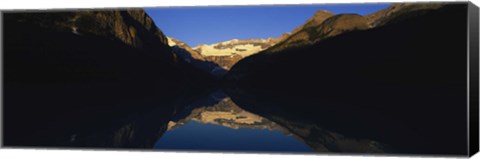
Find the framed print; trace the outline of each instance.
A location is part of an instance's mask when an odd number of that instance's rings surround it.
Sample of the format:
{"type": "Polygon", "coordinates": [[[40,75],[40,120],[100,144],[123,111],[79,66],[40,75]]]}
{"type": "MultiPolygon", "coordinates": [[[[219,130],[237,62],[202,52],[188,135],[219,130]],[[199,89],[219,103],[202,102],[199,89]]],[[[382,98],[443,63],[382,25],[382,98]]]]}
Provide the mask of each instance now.
{"type": "Polygon", "coordinates": [[[478,86],[478,18],[478,7],[470,2],[421,2],[383,3],[217,6],[79,9],[19,10],[2,11],[3,100],[2,107],[3,146],[10,148],[44,148],[114,150],[272,153],[306,154],[403,155],[468,157],[478,152],[478,86]]]}

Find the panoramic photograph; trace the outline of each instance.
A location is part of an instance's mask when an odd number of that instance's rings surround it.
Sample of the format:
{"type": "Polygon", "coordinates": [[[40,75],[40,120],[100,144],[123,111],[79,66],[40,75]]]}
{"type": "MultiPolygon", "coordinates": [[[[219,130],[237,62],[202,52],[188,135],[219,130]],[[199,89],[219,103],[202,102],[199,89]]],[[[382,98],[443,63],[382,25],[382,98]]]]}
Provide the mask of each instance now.
{"type": "Polygon", "coordinates": [[[45,148],[113,150],[272,153],[307,154],[397,154],[463,156],[468,155],[467,80],[468,3],[352,3],[348,4],[274,5],[124,8],[95,9],[7,11],[3,12],[3,146],[15,148],[45,148]]]}

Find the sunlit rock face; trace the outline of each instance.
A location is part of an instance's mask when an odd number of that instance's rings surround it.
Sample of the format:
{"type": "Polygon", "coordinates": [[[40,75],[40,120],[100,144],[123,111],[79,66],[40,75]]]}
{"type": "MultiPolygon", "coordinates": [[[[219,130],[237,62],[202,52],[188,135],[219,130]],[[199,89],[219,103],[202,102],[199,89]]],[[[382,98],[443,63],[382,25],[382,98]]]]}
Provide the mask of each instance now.
{"type": "Polygon", "coordinates": [[[362,30],[383,26],[385,24],[394,22],[398,18],[406,15],[406,13],[417,12],[425,12],[437,9],[443,6],[445,4],[438,3],[434,4],[428,3],[423,3],[407,4],[404,3],[400,4],[394,4],[387,8],[371,14],[363,16],[355,14],[338,14],[336,15],[328,11],[322,10],[317,11],[316,13],[303,24],[292,31],[290,35],[280,40],[274,45],[262,52],[270,53],[279,52],[289,49],[311,45],[322,40],[353,31],[362,30]]]}
{"type": "Polygon", "coordinates": [[[293,30],[291,35],[287,37],[283,40],[278,42],[279,43],[264,51],[265,52],[270,53],[277,52],[288,49],[310,45],[319,41],[345,33],[357,30],[364,30],[369,28],[368,22],[367,18],[357,14],[340,14],[336,15],[327,11],[320,10],[313,16],[302,25],[298,27],[293,30]]]}
{"type": "Polygon", "coordinates": [[[167,37],[168,41],[168,45],[171,46],[175,53],[176,52],[178,54],[186,54],[183,56],[188,56],[190,57],[185,57],[183,58],[187,61],[193,59],[203,61],[205,61],[205,59],[201,54],[194,50],[187,44],[175,38],[171,37],[167,37]]]}

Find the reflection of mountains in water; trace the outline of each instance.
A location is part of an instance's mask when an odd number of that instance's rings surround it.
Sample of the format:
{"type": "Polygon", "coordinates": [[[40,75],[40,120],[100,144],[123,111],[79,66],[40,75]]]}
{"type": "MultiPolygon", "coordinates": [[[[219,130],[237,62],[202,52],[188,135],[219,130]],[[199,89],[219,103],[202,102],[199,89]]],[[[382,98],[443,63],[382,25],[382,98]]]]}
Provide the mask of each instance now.
{"type": "Polygon", "coordinates": [[[300,121],[293,121],[280,116],[274,116],[267,118],[250,112],[243,109],[238,105],[228,96],[220,91],[218,91],[207,97],[209,99],[202,99],[192,104],[189,108],[182,111],[168,123],[167,132],[175,129],[181,127],[191,121],[194,121],[205,124],[213,124],[234,129],[246,128],[247,129],[264,129],[274,131],[278,131],[288,136],[291,136],[307,145],[317,152],[358,152],[381,153],[386,151],[386,146],[378,142],[366,139],[358,139],[345,136],[341,134],[324,129],[315,123],[300,121]]]}
{"type": "Polygon", "coordinates": [[[243,128],[258,129],[278,130],[287,133],[289,133],[283,129],[273,122],[255,114],[249,112],[242,109],[231,100],[229,96],[228,98],[223,92],[218,91],[207,97],[205,97],[209,99],[201,99],[200,102],[195,102],[188,108],[182,112],[168,123],[168,130],[172,130],[181,126],[185,124],[190,121],[196,121],[202,123],[219,125],[230,128],[235,129],[243,128]],[[214,102],[214,104],[210,104],[214,102]]]}

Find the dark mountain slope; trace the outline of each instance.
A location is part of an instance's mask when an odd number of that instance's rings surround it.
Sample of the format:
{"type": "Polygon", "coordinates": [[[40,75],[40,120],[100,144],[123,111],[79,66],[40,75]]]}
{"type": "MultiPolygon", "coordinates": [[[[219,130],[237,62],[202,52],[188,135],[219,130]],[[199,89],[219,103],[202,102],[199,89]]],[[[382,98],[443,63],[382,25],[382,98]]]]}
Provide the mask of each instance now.
{"type": "MultiPolygon", "coordinates": [[[[465,68],[467,36],[466,31],[466,4],[451,4],[436,10],[408,12],[389,21],[396,21],[380,27],[362,31],[354,31],[329,38],[310,46],[286,50],[271,54],[260,53],[244,59],[235,65],[227,76],[228,79],[246,89],[261,89],[273,92],[282,92],[286,95],[316,99],[321,97],[330,103],[338,103],[357,107],[373,109],[405,124],[425,139],[427,144],[436,145],[451,145],[447,148],[441,150],[446,154],[466,154],[466,120],[465,116],[466,75],[465,68]]],[[[320,107],[316,108],[306,107],[309,109],[321,111],[320,107]]],[[[345,106],[344,110],[349,110],[349,106],[345,106]]]]}
{"type": "Polygon", "coordinates": [[[264,51],[268,53],[277,52],[286,49],[291,49],[296,47],[300,47],[313,44],[314,43],[330,37],[336,36],[343,33],[356,30],[364,30],[369,28],[367,20],[363,17],[359,15],[353,14],[341,14],[330,17],[321,23],[321,24],[309,27],[305,27],[297,33],[290,36],[285,40],[276,45],[270,49],[264,51]]]}
{"type": "Polygon", "coordinates": [[[437,9],[443,6],[445,4],[439,3],[432,4],[432,3],[401,3],[397,4],[394,4],[383,10],[364,16],[353,14],[345,14],[335,15],[327,11],[322,10],[318,11],[302,25],[293,30],[291,36],[280,42],[276,45],[263,52],[272,53],[297,47],[304,47],[312,44],[327,38],[351,31],[358,30],[364,30],[370,28],[378,27],[390,23],[394,23],[395,19],[400,20],[403,18],[408,18],[408,15],[417,16],[429,11],[437,9]],[[406,14],[415,11],[417,14],[406,14]]]}
{"type": "Polygon", "coordinates": [[[174,56],[167,44],[165,36],[151,22],[142,24],[143,17],[134,17],[135,13],[141,11],[104,11],[98,12],[81,11],[75,12],[29,13],[22,14],[10,13],[5,13],[5,70],[9,82],[32,82],[72,80],[79,82],[112,78],[120,80],[146,79],[151,81],[155,78],[180,78],[180,73],[174,56]],[[146,78],[139,76],[151,76],[146,78]],[[162,70],[165,75],[161,76],[162,70]]]}
{"type": "Polygon", "coordinates": [[[319,25],[324,21],[330,17],[335,15],[334,14],[328,11],[324,10],[319,10],[303,24],[295,29],[290,33],[293,34],[297,33],[304,29],[315,27],[319,25]]]}
{"type": "Polygon", "coordinates": [[[4,62],[4,113],[4,143],[8,146],[34,146],[42,141],[52,141],[56,138],[82,131],[94,131],[113,124],[126,117],[136,113],[146,112],[155,107],[164,106],[180,94],[196,91],[198,84],[208,82],[210,76],[199,76],[190,78],[199,71],[184,63],[174,55],[167,43],[167,39],[143,10],[109,10],[107,11],[79,11],[75,12],[21,13],[8,12],[4,14],[4,52],[3,56],[4,62]]]}

